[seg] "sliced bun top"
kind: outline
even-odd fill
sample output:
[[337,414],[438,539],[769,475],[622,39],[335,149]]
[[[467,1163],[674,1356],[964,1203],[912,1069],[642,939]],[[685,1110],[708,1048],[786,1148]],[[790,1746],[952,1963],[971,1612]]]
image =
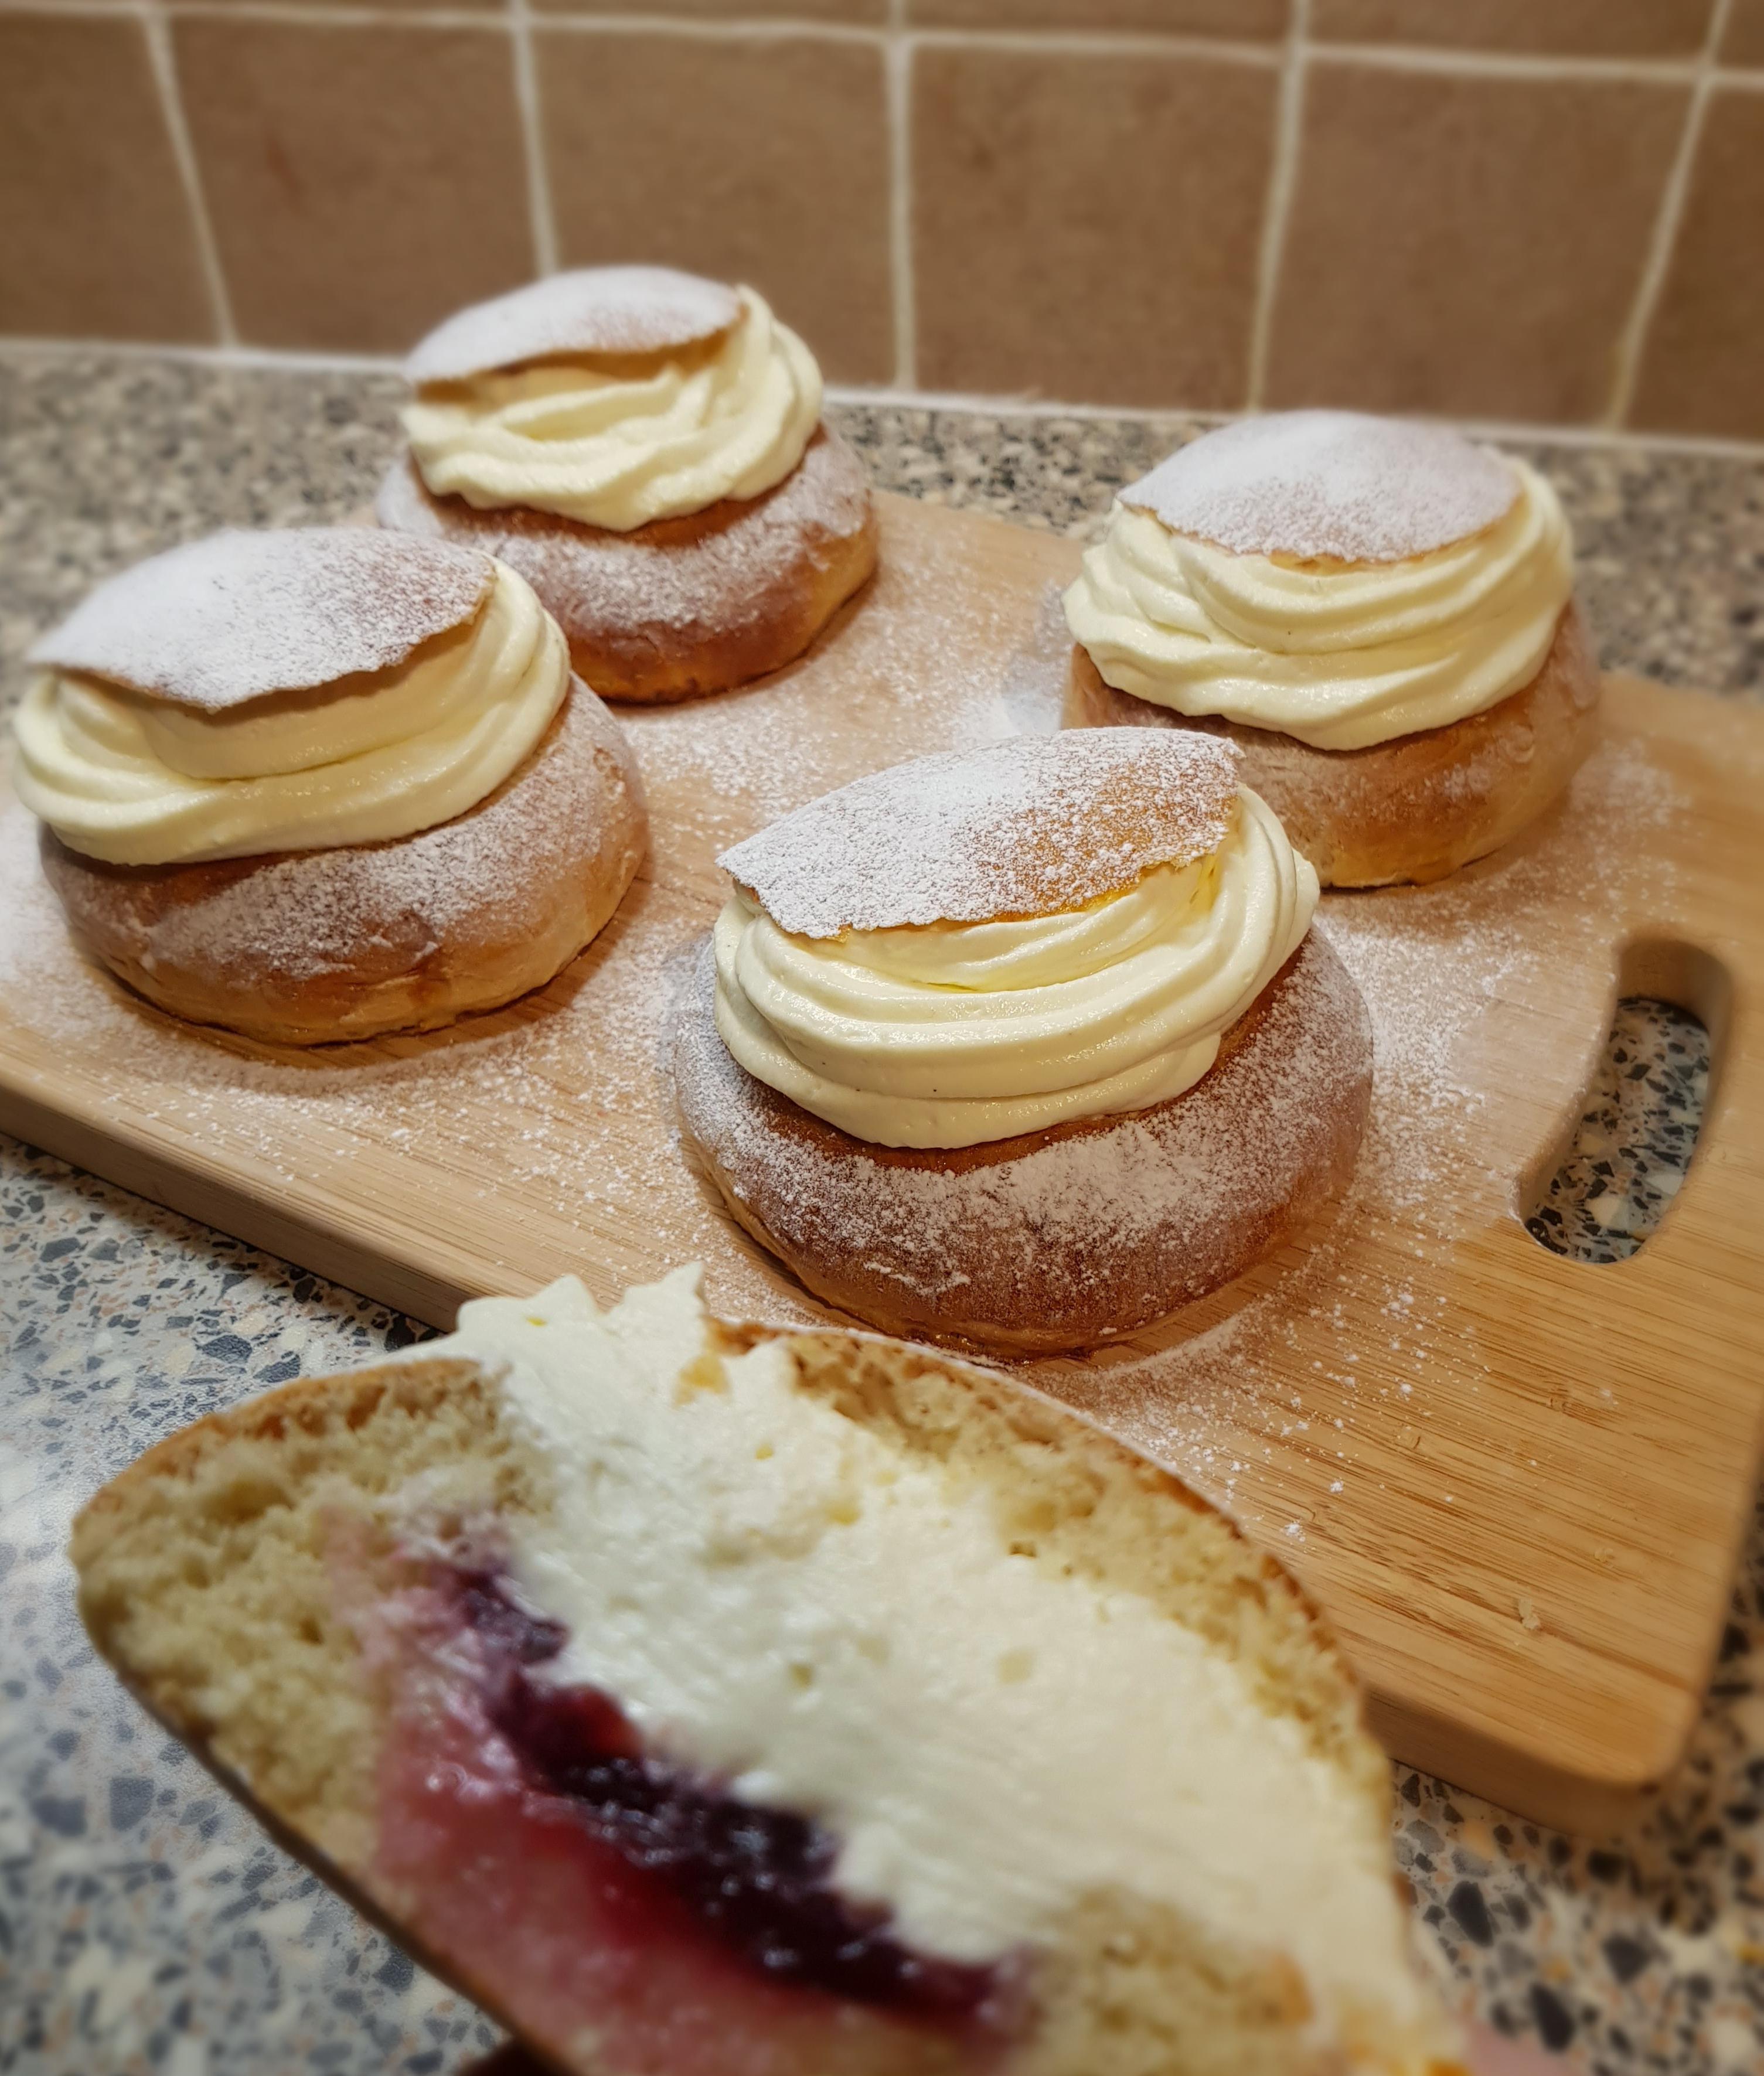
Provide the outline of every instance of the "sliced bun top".
[[363,526],[222,533],[153,558],[102,583],[27,653],[30,662],[91,675],[183,705],[217,712],[276,692],[306,689],[397,665],[426,641],[473,620],[493,584],[494,563],[478,550]]
[[1394,562],[1437,550],[1480,532],[1509,511],[1520,492],[1520,478],[1501,457],[1443,426],[1342,411],[1305,410],[1249,417],[1192,442],[1120,493],[1121,503],[1150,513],[1173,531],[1204,539],[1234,552],[1362,562]]
[[582,269],[553,276],[455,313],[418,343],[406,362],[405,374],[413,384],[456,380],[555,355],[574,353],[634,353],[681,348],[712,338],[735,324],[743,309],[737,291],[726,284],[668,268],[629,265]]
[[801,808],[722,854],[718,862],[784,931],[818,939],[859,930],[1046,915],[1072,908],[1130,885],[1155,865],[1187,862],[1217,849],[1227,835],[1238,790],[1236,748],[1207,734],[1127,728],[1078,730],[1013,739],[974,751],[935,754],[861,778]]

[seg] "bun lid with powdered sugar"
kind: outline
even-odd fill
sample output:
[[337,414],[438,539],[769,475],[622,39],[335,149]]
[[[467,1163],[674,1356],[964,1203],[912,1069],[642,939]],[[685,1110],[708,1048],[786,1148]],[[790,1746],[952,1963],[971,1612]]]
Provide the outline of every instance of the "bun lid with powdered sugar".
[[492,558],[474,549],[363,526],[222,533],[148,559],[102,583],[27,654],[31,664],[93,676],[180,705],[217,712],[277,693],[304,691],[398,666],[426,642],[473,621],[488,599],[496,576]]
[[456,313],[422,340],[409,356],[403,372],[413,385],[456,381],[555,355],[655,352],[682,349],[708,341],[733,326],[743,315],[741,297],[728,284],[662,266],[622,265],[580,269],[554,276]]
[[1247,417],[1186,445],[1119,494],[1122,504],[1150,513],[1168,528],[1240,554],[1378,563],[1405,560],[1471,538],[1503,517],[1521,494],[1521,481],[1511,463],[1447,427],[1346,411],[1304,410]]
[[1238,751],[1213,737],[1118,727],[1016,738],[972,751],[937,754],[863,778],[803,807],[725,853],[718,861],[782,928],[801,936],[826,939],[842,932],[1048,915],[1075,908],[1131,885],[1155,866],[1186,864],[1217,850],[1229,833],[1238,791]]

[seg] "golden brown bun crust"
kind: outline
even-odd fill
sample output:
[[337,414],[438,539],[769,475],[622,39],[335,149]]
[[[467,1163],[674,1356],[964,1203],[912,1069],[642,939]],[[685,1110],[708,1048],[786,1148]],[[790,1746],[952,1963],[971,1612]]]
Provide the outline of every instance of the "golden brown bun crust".
[[872,1146],[836,1129],[746,1073],[729,1054],[714,1023],[714,969],[707,950],[676,1028],[672,1067],[684,1131],[738,1222],[825,1301],[892,1334],[1015,1353],[1076,1351],[1152,1324],[1234,1278],[1286,1241],[1351,1175],[1367,1112],[1373,1067],[1371,1024],[1358,990],[1329,945],[1313,933],[1222,1042],[1217,1063],[1192,1090],[1146,1111],[1062,1124],[1010,1140],[946,1152]]
[[605,700],[639,704],[663,703],[729,689],[793,662],[875,568],[878,530],[864,467],[851,448],[823,423],[789,476],[755,500],[723,500],[701,511],[618,534],[524,507],[479,511],[459,497],[432,496],[406,451],[384,479],[375,507],[381,526],[444,537],[489,551],[523,575],[565,633],[576,671]]
[[1084,649],[1074,647],[1065,704],[1067,726],[1135,725],[1198,729],[1234,741],[1242,750],[1242,780],[1266,800],[1325,886],[1358,886],[1435,880],[1508,841],[1544,813],[1597,741],[1600,675],[1583,617],[1573,601],[1564,610],[1542,667],[1531,683],[1485,712],[1452,725],[1349,752],[1317,749],[1289,737],[1217,719],[1184,716],[1105,685]]
[[273,1043],[307,1044],[437,1028],[468,1011],[491,1009],[546,983],[590,941],[617,907],[646,849],[647,824],[640,779],[630,747],[607,710],[577,680],[545,736],[526,761],[480,805],[440,827],[386,843],[184,865],[124,868],[88,858],[43,831],[43,866],[77,936],[114,974],[160,1008]]

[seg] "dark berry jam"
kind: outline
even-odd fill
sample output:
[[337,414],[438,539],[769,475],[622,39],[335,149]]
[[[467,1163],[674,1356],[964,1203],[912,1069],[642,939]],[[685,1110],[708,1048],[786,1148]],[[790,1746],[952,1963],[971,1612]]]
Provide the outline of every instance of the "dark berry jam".
[[957,1965],[917,1954],[889,1934],[886,1912],[860,1908],[840,1896],[831,1883],[837,1845],[821,1827],[800,1815],[743,1804],[709,1780],[644,1754],[637,1734],[614,1701],[593,1688],[546,1685],[530,1673],[558,1655],[568,1638],[564,1626],[522,1610],[493,1572],[460,1571],[451,1575],[458,1611],[479,1641],[485,1664],[486,1714],[518,1758],[528,1786],[566,1801],[578,1821],[630,1866],[657,1879],[686,1904],[702,1925],[777,1980],[805,1983],[858,2002],[956,2018],[978,2012],[999,1987],[994,1970]]

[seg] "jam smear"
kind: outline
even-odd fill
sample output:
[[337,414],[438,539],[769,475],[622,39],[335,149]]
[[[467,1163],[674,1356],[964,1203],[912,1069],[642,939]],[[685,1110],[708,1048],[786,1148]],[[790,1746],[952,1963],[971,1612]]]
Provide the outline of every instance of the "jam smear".
[[778,1981],[812,1985],[839,1997],[934,2017],[977,2015],[999,1988],[994,1970],[962,1966],[916,1953],[889,1934],[886,1912],[853,1905],[832,1886],[836,1842],[809,1818],[747,1804],[722,1792],[715,1782],[645,1754],[637,1733],[612,1699],[589,1686],[550,1686],[530,1675],[560,1653],[568,1638],[563,1625],[522,1609],[493,1572],[456,1570],[451,1576],[456,1608],[481,1648],[487,1717],[517,1757],[529,1787],[564,1800],[576,1819],[630,1866],[656,1879],[685,1903],[704,1928]]

